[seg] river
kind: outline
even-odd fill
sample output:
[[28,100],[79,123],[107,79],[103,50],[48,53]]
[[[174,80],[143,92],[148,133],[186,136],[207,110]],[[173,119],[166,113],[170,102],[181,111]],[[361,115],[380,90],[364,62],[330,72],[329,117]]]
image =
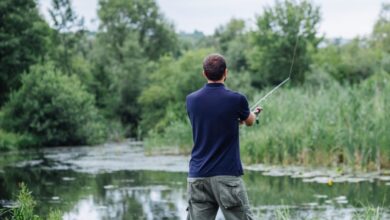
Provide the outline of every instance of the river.
[[[58,209],[62,211],[64,220],[125,219],[186,219],[186,173],[188,166],[188,157],[182,156],[145,156],[141,142],[128,141],[123,143],[115,143],[89,147],[61,147],[1,153],[0,164],[0,207],[11,207],[16,205],[14,200],[18,190],[18,183],[25,182],[38,203],[36,210],[38,215],[46,216],[50,209]],[[348,176],[334,177],[329,185],[329,175],[324,171],[303,172],[296,169],[278,168],[266,168],[262,166],[248,166],[245,172],[244,179],[254,213],[262,219],[275,219],[275,212],[288,210],[291,219],[352,219],[355,214],[364,211],[364,207],[382,207],[383,218],[390,218],[390,179],[389,175],[381,174],[376,176],[368,175],[362,177]],[[222,215],[218,214],[217,219],[223,219]]]

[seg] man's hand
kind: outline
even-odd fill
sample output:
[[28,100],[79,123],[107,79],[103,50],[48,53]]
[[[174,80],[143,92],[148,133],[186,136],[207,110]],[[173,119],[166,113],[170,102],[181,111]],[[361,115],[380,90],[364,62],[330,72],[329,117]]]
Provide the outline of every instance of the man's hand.
[[256,107],[255,111],[250,113],[247,119],[243,121],[240,121],[240,125],[241,124],[245,123],[247,126],[252,126],[254,123],[256,119],[256,118],[260,113],[263,109],[262,107]]
[[253,112],[256,116],[256,117],[260,114],[263,109],[262,107],[256,107],[255,111]]

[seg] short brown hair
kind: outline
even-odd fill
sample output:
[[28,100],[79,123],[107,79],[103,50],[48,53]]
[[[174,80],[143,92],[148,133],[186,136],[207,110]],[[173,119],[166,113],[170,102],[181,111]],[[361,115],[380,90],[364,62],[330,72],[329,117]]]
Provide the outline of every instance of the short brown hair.
[[210,54],[204,59],[203,64],[203,69],[206,76],[209,80],[216,81],[222,79],[224,73],[227,67],[226,64],[226,62],[223,56],[219,54]]

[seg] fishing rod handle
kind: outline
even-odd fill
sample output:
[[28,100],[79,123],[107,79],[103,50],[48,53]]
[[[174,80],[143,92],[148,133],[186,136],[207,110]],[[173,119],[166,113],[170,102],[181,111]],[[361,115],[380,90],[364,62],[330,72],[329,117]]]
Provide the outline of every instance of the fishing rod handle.
[[260,114],[263,109],[262,107],[256,107],[254,111],[253,112],[256,116],[256,117]]

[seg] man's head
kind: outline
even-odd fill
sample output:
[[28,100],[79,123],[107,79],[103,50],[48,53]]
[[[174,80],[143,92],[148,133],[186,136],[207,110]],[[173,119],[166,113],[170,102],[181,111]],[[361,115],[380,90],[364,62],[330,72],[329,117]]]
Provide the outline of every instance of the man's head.
[[204,74],[207,78],[208,80],[213,81],[218,81],[222,79],[224,77],[227,71],[226,62],[223,56],[219,54],[210,54],[204,59],[203,64],[203,68]]

